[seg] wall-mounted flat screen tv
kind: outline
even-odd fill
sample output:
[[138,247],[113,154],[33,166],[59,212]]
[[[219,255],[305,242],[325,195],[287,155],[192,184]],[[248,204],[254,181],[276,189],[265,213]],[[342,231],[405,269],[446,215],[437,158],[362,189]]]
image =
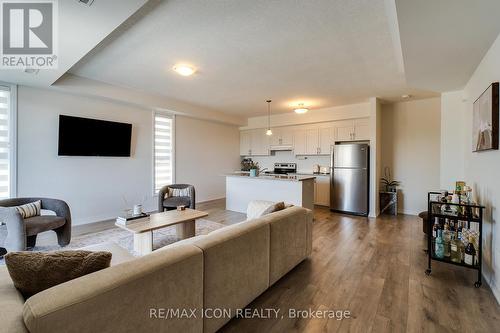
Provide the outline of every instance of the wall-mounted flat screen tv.
[[59,115],[59,129],[58,156],[95,156],[118,157],[130,157],[131,145],[132,124],[69,116],[63,115]]

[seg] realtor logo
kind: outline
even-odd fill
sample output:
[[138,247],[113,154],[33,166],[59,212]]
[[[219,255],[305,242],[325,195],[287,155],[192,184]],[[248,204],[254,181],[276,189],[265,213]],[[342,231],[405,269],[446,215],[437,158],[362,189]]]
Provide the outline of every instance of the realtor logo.
[[57,0],[28,0],[24,1],[14,0],[0,0],[1,10],[1,44],[2,48],[1,53],[1,61],[0,68],[5,69],[39,69],[56,68],[57,64],[56,48],[57,44]]

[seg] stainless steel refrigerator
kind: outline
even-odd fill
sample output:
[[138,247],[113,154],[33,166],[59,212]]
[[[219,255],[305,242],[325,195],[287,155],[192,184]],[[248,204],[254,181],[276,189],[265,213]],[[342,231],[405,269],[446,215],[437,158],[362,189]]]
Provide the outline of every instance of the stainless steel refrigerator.
[[367,216],[369,211],[369,144],[365,143],[338,143],[332,147],[331,155],[330,210],[358,215]]

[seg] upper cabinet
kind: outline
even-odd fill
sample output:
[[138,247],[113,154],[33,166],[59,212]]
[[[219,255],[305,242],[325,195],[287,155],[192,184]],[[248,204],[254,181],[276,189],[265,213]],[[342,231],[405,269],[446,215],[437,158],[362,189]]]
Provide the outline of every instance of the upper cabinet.
[[243,156],[251,155],[251,131],[241,131],[240,134],[240,155]]
[[279,128],[273,129],[273,135],[270,136],[270,139],[269,144],[272,146],[293,146],[293,129],[289,127],[281,127],[283,128]]
[[293,136],[294,144],[293,146],[295,155],[306,155],[306,150],[307,152],[306,145],[307,147],[306,140],[306,132],[308,132],[304,129],[300,128],[295,130],[294,129]]
[[336,131],[336,141],[363,141],[370,140],[370,136],[369,123],[368,118],[363,118],[359,119],[346,121],[340,121],[335,123]]
[[286,126],[277,128],[273,128],[273,135],[269,136],[265,134],[265,129],[258,129],[241,131],[240,140],[240,155],[245,156],[265,156],[270,154],[270,149],[274,147],[283,146],[292,147],[295,155],[329,155],[331,151],[331,147],[337,142],[348,141],[366,141],[370,140],[369,118],[361,118],[353,120],[346,120],[324,123],[296,126]]
[[265,156],[269,155],[269,137],[265,134],[265,130],[261,129],[254,129],[256,130],[240,131],[240,156]]
[[370,140],[370,135],[369,122],[368,118],[363,118],[361,119],[356,119],[354,122],[354,136],[355,140],[361,140],[366,141]]
[[336,139],[335,132],[335,128],[333,127],[327,127],[325,128],[320,128],[319,131],[319,149],[318,154],[322,155],[326,155],[330,154],[331,150],[331,148],[335,143]]

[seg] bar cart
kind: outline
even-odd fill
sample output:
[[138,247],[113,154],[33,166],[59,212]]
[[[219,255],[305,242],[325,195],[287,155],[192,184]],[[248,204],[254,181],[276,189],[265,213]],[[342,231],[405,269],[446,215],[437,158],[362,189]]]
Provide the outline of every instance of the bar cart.
[[[428,246],[427,250],[428,254],[428,269],[424,272],[429,276],[431,273],[431,264],[433,260],[467,268],[477,270],[477,281],[473,284],[477,289],[482,285],[481,278],[482,256],[483,214],[484,206],[469,204],[463,204],[437,201],[432,198],[442,194],[439,192],[428,192]],[[479,227],[478,243],[478,249],[476,249],[477,263],[475,259],[471,265],[462,262],[457,262],[453,261],[449,258],[440,258],[435,255],[435,248],[434,244],[435,240],[433,236],[433,226],[436,220],[443,229],[446,220],[454,221],[456,225],[461,221],[466,223],[467,230],[471,230],[471,223],[477,223]],[[447,212],[443,212],[442,208],[443,204],[449,207],[457,207],[451,210],[455,213]]]

